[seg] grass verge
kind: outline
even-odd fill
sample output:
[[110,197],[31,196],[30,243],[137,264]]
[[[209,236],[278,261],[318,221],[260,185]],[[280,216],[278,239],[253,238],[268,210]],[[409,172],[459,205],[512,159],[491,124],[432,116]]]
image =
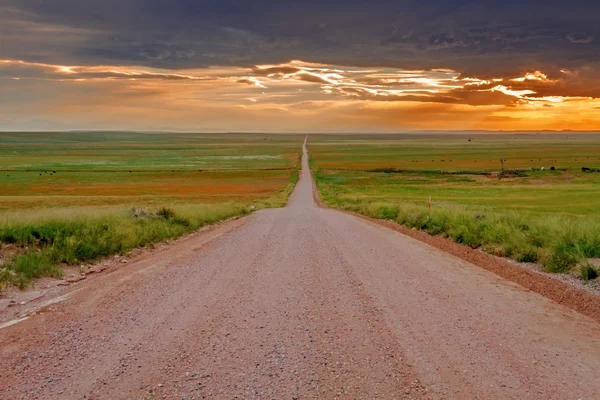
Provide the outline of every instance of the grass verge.
[[327,205],[344,210],[356,212],[367,216],[391,221],[435,235],[439,235],[449,238],[455,242],[475,248],[480,248],[488,253],[511,258],[523,262],[540,262],[548,272],[570,272],[578,265],[582,266],[588,258],[600,258],[600,219],[595,216],[584,217],[561,214],[538,214],[515,211],[503,211],[448,204],[441,206],[436,205],[430,211],[427,205],[389,200],[371,201],[352,196],[343,196],[336,191],[336,187],[318,170],[314,170],[314,175],[321,198]]
[[12,284],[24,289],[34,279],[46,276],[60,277],[62,273],[61,264],[74,264],[93,261],[114,254],[123,254],[134,248],[150,245],[164,240],[178,237],[207,225],[230,217],[248,214],[251,210],[247,206],[235,203],[166,207],[153,212],[139,208],[100,217],[88,216],[78,216],[72,219],[51,219],[25,223],[8,221],[0,226],[0,242],[17,246],[17,254],[5,261],[0,271],[0,284]]

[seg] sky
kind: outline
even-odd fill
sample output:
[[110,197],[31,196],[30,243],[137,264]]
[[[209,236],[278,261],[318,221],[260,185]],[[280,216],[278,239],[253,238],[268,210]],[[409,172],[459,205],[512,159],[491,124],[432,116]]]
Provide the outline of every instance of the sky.
[[82,129],[183,131],[346,132],[396,132],[425,130],[600,130],[600,1],[596,0],[388,0],[276,0],[51,0],[0,0],[0,130],[57,130]]

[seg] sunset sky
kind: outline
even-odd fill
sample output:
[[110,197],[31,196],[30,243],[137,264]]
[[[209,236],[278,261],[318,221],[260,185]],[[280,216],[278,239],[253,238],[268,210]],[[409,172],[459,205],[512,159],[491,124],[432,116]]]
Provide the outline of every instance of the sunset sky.
[[600,1],[594,0],[480,0],[360,1],[354,0],[256,1],[128,0],[0,0],[0,130],[126,129],[130,130],[395,132],[419,130],[600,130]]

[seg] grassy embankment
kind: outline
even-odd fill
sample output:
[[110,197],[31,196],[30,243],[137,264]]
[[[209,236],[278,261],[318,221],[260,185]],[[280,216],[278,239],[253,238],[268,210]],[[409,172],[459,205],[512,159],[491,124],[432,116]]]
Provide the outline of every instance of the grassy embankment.
[[75,265],[115,254],[125,254],[130,250],[180,236],[212,223],[235,216],[244,215],[261,208],[284,206],[298,178],[297,169],[301,138],[258,135],[183,135],[95,134],[0,134],[1,175],[0,210],[0,285],[13,284],[24,288],[34,279],[45,276],[61,277],[62,265]]
[[[580,168],[600,166],[600,138],[596,136],[557,137],[553,136],[503,136],[488,137],[476,136],[470,143],[467,136],[351,137],[315,137],[310,140],[311,161],[322,200],[331,206],[377,218],[389,220],[436,235],[442,235],[455,241],[494,254],[525,262],[540,262],[549,272],[576,272],[586,279],[594,278],[595,272],[588,259],[600,258],[600,173],[583,173]],[[509,171],[502,178],[492,172],[500,171],[500,158],[506,159],[505,168],[534,168],[516,173]],[[432,199],[431,211],[428,205],[430,195]]]

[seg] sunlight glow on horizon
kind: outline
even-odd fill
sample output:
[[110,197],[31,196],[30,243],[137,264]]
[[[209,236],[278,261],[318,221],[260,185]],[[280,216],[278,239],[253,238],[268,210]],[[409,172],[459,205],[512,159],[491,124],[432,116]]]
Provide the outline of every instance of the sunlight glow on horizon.
[[[117,123],[125,120],[135,128],[146,129],[147,125],[188,129],[199,124],[204,128],[224,129],[236,119],[233,130],[283,129],[291,124],[302,129],[335,128],[351,130],[353,120],[358,130],[375,129],[532,129],[532,123],[539,124],[533,129],[564,129],[570,122],[575,129],[597,129],[600,125],[599,100],[593,97],[562,94],[569,87],[570,71],[561,72],[565,78],[550,78],[542,71],[534,70],[521,76],[481,78],[475,76],[461,77],[461,73],[450,69],[416,70],[330,65],[294,60],[286,63],[257,65],[253,67],[211,67],[171,70],[134,66],[70,66],[0,59],[0,78],[13,83],[10,89],[21,96],[23,103],[14,102],[12,115],[25,120],[33,113],[48,114],[47,118],[75,121],[79,124],[100,124],[110,116]],[[44,93],[54,97],[52,104],[43,102],[35,95]],[[34,88],[27,82],[38,81]],[[386,114],[395,109],[398,115]],[[532,107],[540,103],[545,107]]]

